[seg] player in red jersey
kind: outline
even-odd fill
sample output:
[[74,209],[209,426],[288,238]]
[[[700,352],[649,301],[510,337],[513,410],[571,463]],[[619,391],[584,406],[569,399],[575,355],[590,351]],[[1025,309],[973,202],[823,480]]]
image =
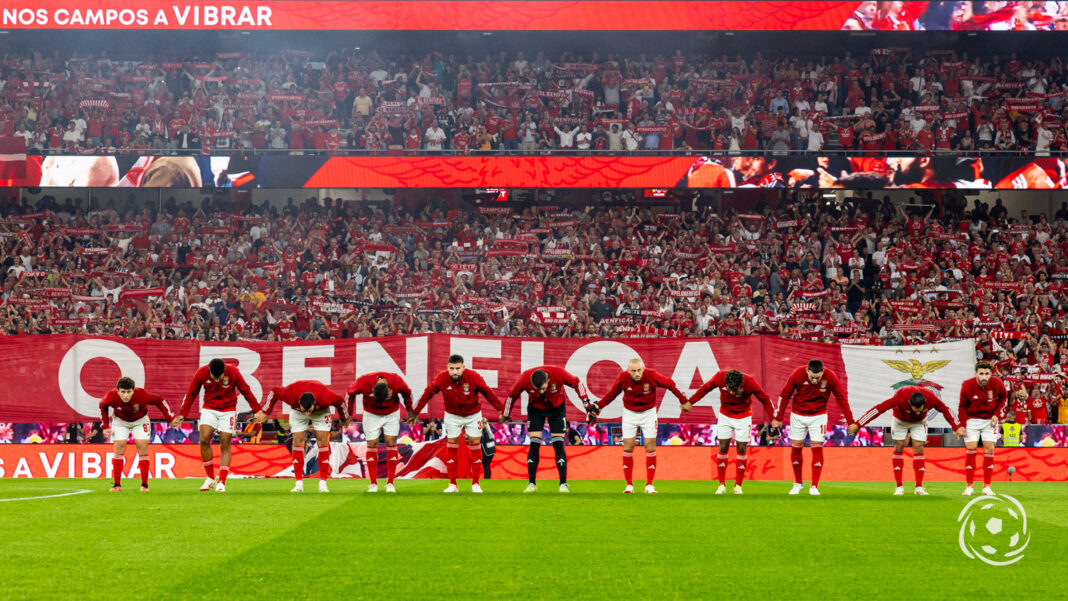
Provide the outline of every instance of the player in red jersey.
[[832,393],[848,424],[854,424],[845,391],[841,387],[836,373],[825,369],[821,360],[812,359],[807,366],[794,369],[781,394],[779,407],[772,425],[775,429],[782,425],[786,409],[792,399],[794,407],[790,417],[789,432],[792,446],[791,459],[796,482],[788,493],[792,495],[800,494],[803,487],[802,474],[803,460],[802,451],[807,433],[812,449],[812,480],[809,495],[819,495],[818,485],[823,465],[823,445],[827,424],[827,404]]
[[1008,394],[1003,382],[1000,378],[993,376],[990,362],[982,361],[976,364],[976,376],[964,381],[961,386],[958,413],[959,420],[965,427],[966,462],[965,466],[966,486],[962,496],[971,496],[974,491],[973,486],[978,442],[982,440],[984,451],[984,487],[981,492],[985,495],[994,495],[990,486],[994,465],[994,451],[1000,422],[1007,408]]
[[915,479],[915,495],[928,495],[923,486],[923,479],[925,472],[924,448],[927,440],[927,416],[933,410],[940,411],[958,436],[963,436],[965,432],[962,426],[957,423],[951,411],[935,394],[931,389],[918,386],[903,386],[892,397],[872,408],[861,417],[856,424],[850,425],[849,434],[854,435],[864,426],[888,410],[892,410],[893,414],[891,433],[894,446],[892,464],[896,485],[893,495],[899,496],[904,494],[903,480],[904,458],[903,451],[908,437],[911,437],[914,454],[913,464]]
[[584,406],[588,406],[590,402],[585,388],[576,376],[557,366],[546,365],[524,371],[514,384],[505,402],[502,422],[510,420],[512,408],[523,392],[527,392],[528,404],[527,410],[528,420],[527,427],[530,440],[528,451],[528,485],[524,492],[532,493],[537,491],[536,476],[545,423],[547,419],[559,477],[559,492],[569,493],[567,481],[567,461],[565,449],[565,439],[568,429],[566,417],[566,397],[565,386],[570,387],[577,392]]
[[671,379],[651,369],[646,369],[640,358],[634,358],[629,361],[627,370],[620,373],[612,386],[600,402],[586,406],[590,425],[596,422],[597,417],[602,409],[609,404],[622,392],[624,406],[622,420],[623,450],[623,470],[626,481],[625,494],[633,493],[633,454],[638,428],[642,432],[646,454],[647,479],[645,489],[646,494],[657,494],[653,484],[656,468],[656,443],[658,428],[656,406],[656,388],[667,388],[683,403],[688,400]]
[[434,395],[441,391],[444,401],[444,427],[447,440],[447,467],[450,483],[444,493],[459,493],[457,486],[459,437],[465,433],[471,458],[472,493],[481,493],[478,467],[481,463],[481,449],[482,415],[478,398],[479,393],[501,413],[504,409],[503,404],[481,376],[473,370],[465,369],[463,356],[455,354],[448,357],[447,370],[439,373],[423,392],[414,409],[408,416],[408,422],[413,425],[417,416]]
[[367,446],[366,461],[370,483],[367,492],[374,493],[378,491],[377,481],[378,449],[379,438],[384,435],[387,453],[387,483],[385,489],[387,493],[396,493],[394,481],[399,460],[399,453],[396,445],[399,431],[401,397],[408,416],[413,414],[412,393],[405,381],[398,375],[387,372],[373,372],[358,378],[349,385],[346,395],[348,399],[350,415],[354,415],[356,396],[362,394],[364,411],[363,420],[363,428]]
[[[230,442],[236,426],[236,408],[238,391],[242,394],[256,414],[256,420],[262,424],[267,418],[237,367],[225,364],[222,359],[216,358],[210,361],[208,365],[200,367],[195,373],[182,405],[181,412],[171,422],[172,427],[178,427],[187,417],[203,386],[204,400],[199,423],[200,446],[206,478],[200,489],[206,491],[214,487],[217,492],[224,492],[231,458]],[[220,447],[219,478],[215,478],[211,441],[215,431],[219,431]]]
[[707,394],[715,389],[719,389],[721,403],[717,429],[717,436],[719,443],[719,453],[717,457],[717,468],[719,485],[715,494],[724,494],[726,490],[726,470],[731,439],[734,438],[736,447],[736,479],[734,489],[734,494],[741,494],[747,462],[747,445],[751,435],[752,421],[751,397],[755,396],[763,405],[766,419],[770,419],[774,414],[769,398],[753,377],[738,370],[721,370],[699,388],[689,400],[680,407],[687,412]]
[[[155,405],[163,415],[165,420],[169,421],[173,418],[162,396],[149,394],[143,388],[135,387],[134,381],[128,377],[122,377],[118,381],[115,389],[109,391],[99,403],[101,414],[101,426],[106,437],[111,437],[114,444],[112,462],[114,483],[111,492],[121,492],[121,478],[124,465],[124,453],[128,438],[132,434],[137,449],[139,461],[138,465],[141,478],[140,492],[148,492],[149,465],[148,444],[151,438],[151,423],[147,413],[148,405]],[[114,421],[109,420],[109,408],[113,410]]]
[[332,421],[330,417],[330,408],[335,407],[343,427],[348,425],[350,417],[343,398],[317,380],[300,380],[285,386],[273,388],[265,399],[264,415],[270,415],[276,403],[280,401],[291,408],[290,419],[292,438],[292,455],[295,481],[295,485],[291,492],[303,492],[303,475],[305,463],[304,455],[306,435],[309,425],[314,430],[317,446],[317,460],[320,476],[319,491],[325,493],[329,492],[327,484],[331,474],[330,456],[330,437]]

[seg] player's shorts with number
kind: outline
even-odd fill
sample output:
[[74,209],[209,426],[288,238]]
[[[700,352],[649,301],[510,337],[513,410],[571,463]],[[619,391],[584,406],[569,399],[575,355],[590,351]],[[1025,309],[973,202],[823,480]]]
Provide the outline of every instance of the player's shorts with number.
[[637,430],[641,429],[642,433],[645,438],[656,438],[658,426],[656,410],[653,408],[643,411],[637,412],[624,408],[622,418],[622,434],[623,438],[636,438]]
[[823,442],[825,438],[828,418],[826,413],[815,415],[802,415],[795,413],[791,413],[789,428],[789,436],[792,441],[803,441],[808,433],[811,442]]
[[149,417],[147,415],[133,422],[129,422],[118,418],[113,418],[112,423],[112,441],[127,441],[130,435],[133,435],[134,440],[144,440],[146,441],[151,439],[151,425]]
[[906,435],[910,435],[914,442],[927,442],[927,426],[925,422],[908,422],[902,421],[893,417],[891,427],[892,440],[897,441],[902,441],[906,439]]
[[399,433],[400,413],[399,409],[394,412],[387,415],[379,415],[368,412],[365,412],[362,420],[365,439],[368,441],[377,441],[382,433],[389,437],[397,437]]
[[751,435],[752,420],[752,416],[748,416],[741,418],[734,418],[720,414],[717,426],[717,436],[718,440],[729,440],[733,437],[738,443],[748,443]]
[[453,414],[446,412],[444,415],[444,427],[446,438],[456,438],[460,436],[461,432],[465,433],[467,437],[481,437],[482,433],[482,417],[481,410],[473,414],[465,416]]
[[985,442],[996,442],[997,438],[997,433],[992,423],[991,418],[974,418],[966,420],[966,429],[965,442],[977,442],[981,440]]
[[202,409],[199,423],[200,426],[209,426],[220,433],[233,434],[236,428],[236,410],[223,412],[209,409]]
[[331,428],[330,410],[326,409],[309,415],[304,414],[297,410],[291,410],[290,417],[291,432],[305,432],[310,424],[316,432],[329,432]]

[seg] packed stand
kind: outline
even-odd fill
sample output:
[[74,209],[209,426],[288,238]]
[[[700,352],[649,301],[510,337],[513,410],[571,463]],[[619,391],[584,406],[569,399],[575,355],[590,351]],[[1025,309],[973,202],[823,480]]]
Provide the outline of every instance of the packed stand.
[[233,52],[178,58],[163,54],[131,61],[108,57],[34,53],[8,57],[0,73],[0,136],[23,136],[32,152],[99,154],[207,149],[251,149],[394,152],[572,151],[655,152],[670,150],[769,151],[844,149],[864,151],[1024,151],[1041,155],[1068,149],[1065,115],[1068,71],[1059,55],[1032,61],[992,54],[979,57],[938,49],[917,57],[909,47],[886,47],[855,55],[766,57],[759,52],[746,56],[658,55],[502,53],[477,59],[431,52],[420,59],[345,48],[323,57],[304,50],[285,50],[270,56]]

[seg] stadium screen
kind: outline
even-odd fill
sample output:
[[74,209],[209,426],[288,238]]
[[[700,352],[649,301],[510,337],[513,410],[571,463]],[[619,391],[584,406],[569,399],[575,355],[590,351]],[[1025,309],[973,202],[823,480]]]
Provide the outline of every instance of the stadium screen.
[[588,1],[410,1],[404,14],[399,17],[394,2],[349,0],[310,3],[301,1],[204,3],[194,2],[131,1],[120,7],[102,0],[75,3],[67,0],[40,0],[36,2],[14,2],[0,9],[0,27],[12,29],[147,29],[284,31],[289,30],[427,30],[450,31],[506,30],[586,30],[623,31],[747,31],[883,30],[888,31],[946,30],[1023,31],[1068,29],[1068,2],[995,2],[755,1],[687,1],[669,0],[658,2],[592,0]]

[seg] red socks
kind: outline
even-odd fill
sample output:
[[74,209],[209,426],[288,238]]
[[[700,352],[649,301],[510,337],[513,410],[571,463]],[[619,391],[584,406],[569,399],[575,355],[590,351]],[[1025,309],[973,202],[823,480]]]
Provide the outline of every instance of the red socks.
[[482,460],[481,443],[470,444],[469,442],[468,447],[469,451],[470,469],[473,484],[478,484],[482,468],[481,464]]
[[320,480],[328,480],[331,475],[331,463],[330,465],[331,452],[329,444],[326,446],[322,446],[318,447],[318,453],[317,460],[319,467]]
[[656,470],[656,451],[646,452],[647,485],[651,485],[654,481]]
[[803,460],[802,451],[802,447],[791,447],[791,461],[795,478],[795,483],[800,484],[803,482],[802,475]]
[[388,478],[387,482],[391,484],[393,483],[396,473],[397,467],[399,464],[399,453],[396,446],[387,446],[387,472]]
[[303,474],[305,463],[304,453],[303,449],[294,448],[292,452],[292,460],[295,480],[299,482],[303,481]]
[[984,453],[984,486],[989,486],[992,480],[994,465],[994,456],[993,451],[989,453]]
[[378,454],[377,447],[374,448],[368,447],[366,451],[366,465],[370,484],[375,485],[377,484],[378,461]]
[[924,455],[918,454],[914,456],[913,464],[916,486],[921,487],[922,486],[925,473],[925,460]]
[[458,443],[447,443],[447,471],[451,484],[455,485],[457,481],[458,471]]
[[965,475],[967,485],[971,487],[974,483],[977,449],[967,449],[966,452]]
[[225,485],[228,474],[230,469],[228,465],[220,465],[219,472],[219,482]]
[[124,464],[124,457],[120,455],[118,456],[113,454],[112,461],[112,466],[114,486],[120,486],[121,484],[122,472]]
[[747,454],[736,455],[736,485],[741,485],[744,481],[747,464]]
[[812,453],[812,487],[817,488],[819,483],[823,465],[823,447],[812,447],[811,451]]
[[215,477],[215,473],[213,464],[213,460],[208,460],[203,463],[204,470],[207,477],[214,480]]
[[894,453],[892,457],[893,472],[897,488],[903,486],[903,472],[904,458],[903,454]]
[[623,451],[623,471],[626,482],[629,486],[633,484],[633,452]]
[[139,458],[139,469],[141,477],[141,484],[146,487],[148,486],[149,470],[150,472],[149,461],[149,455],[141,455]]
[[716,462],[718,482],[722,485],[725,485],[728,456],[727,454],[719,453],[716,458]]

